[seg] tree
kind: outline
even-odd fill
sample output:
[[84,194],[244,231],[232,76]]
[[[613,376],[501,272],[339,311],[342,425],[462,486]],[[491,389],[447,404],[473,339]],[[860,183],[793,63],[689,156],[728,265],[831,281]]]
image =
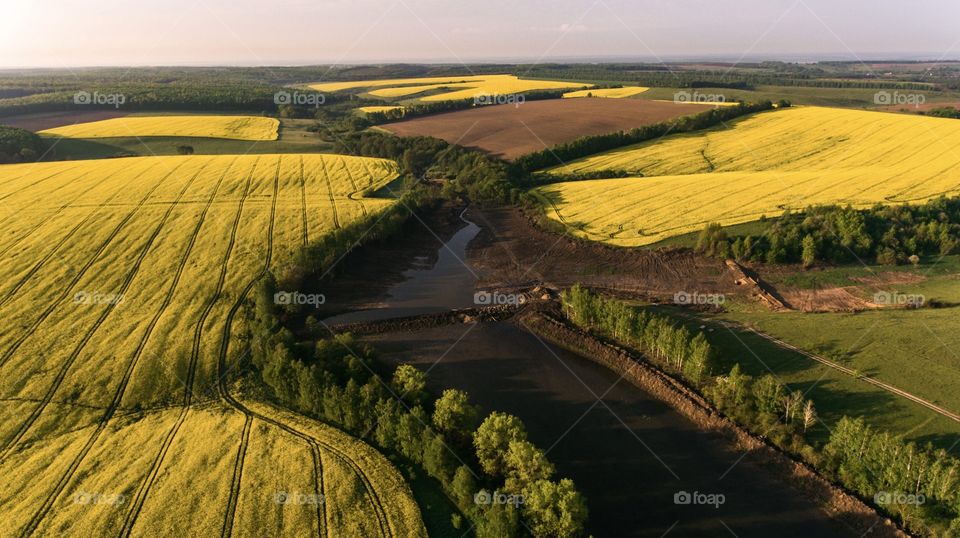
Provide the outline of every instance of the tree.
[[506,491],[517,494],[522,494],[525,488],[537,481],[550,479],[555,472],[555,468],[547,459],[544,452],[526,440],[515,440],[510,442],[504,461],[506,469],[506,482],[505,487]]
[[576,490],[572,481],[568,479],[562,479],[559,483],[541,479],[525,490],[524,497],[523,512],[534,537],[552,537],[567,538],[581,535],[588,515],[585,498]]
[[803,393],[797,390],[784,397],[783,401],[784,413],[784,418],[787,423],[792,423],[801,411],[801,407],[803,404]]
[[804,408],[803,415],[803,420],[804,432],[805,432],[816,423],[818,416],[816,411],[812,400],[808,400]]
[[456,470],[453,477],[451,487],[452,492],[456,500],[461,508],[465,508],[473,504],[473,497],[477,492],[477,484],[473,472],[465,465],[461,465]]
[[753,392],[758,410],[762,412],[779,416],[782,409],[785,392],[784,388],[773,375],[768,374],[755,381],[753,388]]
[[470,432],[474,431],[478,424],[479,418],[479,408],[470,404],[467,393],[453,389],[446,389],[436,402],[432,419],[434,427],[445,434],[459,440],[468,439]]
[[426,386],[426,374],[409,364],[402,364],[395,370],[391,384],[399,397],[413,405],[415,405],[422,401],[426,394],[425,390]]
[[474,445],[477,457],[483,471],[490,476],[504,476],[506,470],[504,461],[511,441],[525,441],[527,436],[523,422],[517,417],[502,412],[494,412],[489,415],[478,428],[474,435]]
[[513,505],[493,503],[480,508],[480,514],[477,518],[476,533],[476,538],[510,538],[522,536],[518,511]]
[[802,255],[801,255],[803,266],[807,268],[811,267],[816,261],[817,250],[816,245],[816,241],[813,236],[808,234],[802,239]]
[[433,432],[427,431],[426,434],[423,459],[424,467],[428,474],[445,484],[449,482],[455,472],[455,460],[449,448],[444,441],[442,436]]

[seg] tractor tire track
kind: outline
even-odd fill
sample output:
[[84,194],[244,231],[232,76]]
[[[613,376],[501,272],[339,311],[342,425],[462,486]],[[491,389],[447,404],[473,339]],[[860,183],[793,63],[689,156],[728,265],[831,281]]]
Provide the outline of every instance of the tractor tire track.
[[[229,349],[232,322],[237,312],[245,300],[247,295],[257,281],[261,279],[269,270],[273,253],[273,240],[279,183],[280,158],[278,158],[277,172],[275,178],[267,238],[267,249],[264,266],[255,278],[251,279],[229,311],[222,330],[221,345],[218,360],[218,375],[217,386],[221,397],[228,396],[226,377],[229,371],[226,367],[226,359]],[[241,444],[235,468],[234,479],[231,489],[221,535],[221,538],[227,538],[231,536],[236,513],[236,508],[242,476],[242,462],[245,457],[246,445],[249,435],[249,424],[252,420],[252,414],[244,412],[246,418],[245,427],[245,437]]]
[[49,306],[33,324],[30,328],[21,335],[0,357],[0,368],[4,365],[27,339],[35,333],[38,328],[57,307],[60,302],[65,299],[90,268],[99,258],[120,232],[133,217],[145,204],[152,194],[184,163],[180,163],[158,181],[139,202],[121,221],[111,232],[80,270],[68,284],[61,295],[50,302]]
[[336,229],[340,229],[341,227],[339,220],[337,208],[328,169],[325,161],[325,157],[321,156],[320,160],[323,171],[325,181],[327,186],[328,196],[333,216],[334,225]]
[[240,443],[234,467],[232,484],[225,517],[221,533],[221,537],[231,537],[242,477],[242,472],[245,460],[246,452],[248,448],[251,425],[253,419],[251,415],[246,415]]
[[309,443],[313,460],[314,468],[314,475],[315,493],[320,502],[316,503],[316,514],[318,525],[318,538],[326,538],[328,531],[328,524],[326,516],[326,502],[324,486],[324,481],[322,475],[322,460],[319,446],[316,441],[311,439]]
[[[53,213],[42,218],[38,224],[30,229],[0,251],[0,257],[5,256],[8,252],[26,239],[35,231],[40,228],[51,219],[57,216],[67,208],[77,205],[72,201],[61,206]],[[103,180],[76,196],[78,198],[88,193],[97,187],[102,185],[110,178],[115,177],[116,171],[106,176]],[[7,224],[7,222],[20,216],[19,211],[14,211],[0,222],[0,229],[4,228]],[[46,198],[57,192],[70,184],[66,183],[38,198]],[[79,175],[72,179],[71,183],[76,183],[92,173],[92,170]],[[37,198],[26,202],[28,206],[36,202]]]
[[[0,302],[0,308],[6,305],[27,282],[34,276],[36,272],[48,262],[72,237],[79,229],[93,218],[103,206],[108,204],[124,191],[125,186],[121,186],[118,190],[99,206],[91,212],[58,241],[54,248],[36,263],[14,286]],[[35,231],[44,225],[48,219],[52,218],[68,207],[75,205],[71,203],[63,206],[54,214],[50,216],[28,232],[13,244],[5,249],[4,253],[9,249],[26,239]],[[98,186],[116,174],[112,174],[102,181],[94,186]],[[151,165],[141,173],[145,173],[154,167],[152,163]],[[82,193],[85,194],[91,190],[93,187]]]
[[160,450],[155,458],[126,515],[119,536],[123,538],[130,535],[144,504],[164,462],[168,451],[186,418],[192,404],[195,373],[201,349],[203,328],[208,317],[221,296],[227,273],[228,264],[233,251],[244,204],[249,194],[252,179],[259,157],[254,162],[248,175],[244,189],[239,201],[236,213],[232,225],[228,245],[221,263],[221,268],[217,284],[211,298],[207,301],[194,329],[191,356],[185,386],[183,405],[177,419],[165,437]]
[[367,210],[362,201],[362,196],[360,196],[360,191],[353,175],[343,158],[339,156],[338,161],[343,168],[351,184],[352,191],[348,197],[350,199],[359,203],[363,215],[367,216]]
[[[161,306],[151,320],[133,355],[132,359],[117,390],[116,407],[119,407],[123,395],[140,357],[160,318],[169,306],[174,295],[207,214],[222,184],[224,176],[221,176],[203,210],[191,235]],[[0,461],[3,461],[16,444],[21,440],[52,399],[73,363],[102,324],[117,305],[111,304],[98,321],[85,336],[63,365],[53,385],[48,391],[41,405],[36,408],[9,441],[0,450]],[[203,171],[206,164],[187,183],[175,202],[170,205],[161,222],[142,253],[137,266],[134,270],[134,274],[138,273],[140,264],[171,213],[186,191]],[[124,292],[132,281],[131,277],[124,285]]]
[[301,201],[302,225],[302,243],[305,247],[309,242],[309,235],[307,209],[306,198],[306,192],[303,155],[301,155],[299,159],[300,177]]
[[[146,342],[150,338],[148,334],[142,339],[128,368],[123,381],[115,392],[113,399],[101,418],[94,432],[60,478],[37,512],[33,516],[21,534],[24,537],[32,535],[52,508],[56,500],[73,477],[75,473],[106,427],[109,421],[119,407],[126,385]],[[132,269],[126,277],[120,291],[121,294],[125,293],[138,272],[143,262],[163,228],[174,208],[178,206],[180,201],[195,179],[210,161],[208,161],[183,187],[175,200],[167,209],[141,251]],[[70,365],[98,328],[116,307],[115,303],[109,305],[94,327],[86,334],[77,349],[58,374],[57,387],[65,376]],[[168,290],[168,298],[164,301],[168,305],[171,294]],[[147,330],[152,333],[153,325]]]
[[[274,426],[309,443],[316,443],[342,460],[356,473],[363,483],[369,495],[383,536],[390,536],[388,519],[372,482],[360,466],[346,454],[330,444],[314,438],[274,419],[253,411],[245,406],[230,394],[227,379],[228,370],[226,366],[233,320],[255,284],[268,273],[272,261],[273,249],[273,238],[279,177],[275,181],[273,202],[268,233],[267,250],[264,266],[258,274],[247,283],[228,313],[224,323],[218,362],[218,391],[222,399],[235,409],[243,413],[249,420],[255,418]],[[221,538],[229,538],[236,510],[236,500],[239,495],[239,477],[235,477],[234,487],[232,487]],[[242,452],[238,456],[239,462]],[[246,447],[242,445],[244,452]]]

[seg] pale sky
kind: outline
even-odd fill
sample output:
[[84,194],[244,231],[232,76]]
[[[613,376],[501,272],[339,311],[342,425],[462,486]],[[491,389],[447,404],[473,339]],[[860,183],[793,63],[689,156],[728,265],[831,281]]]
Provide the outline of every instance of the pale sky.
[[418,61],[469,62],[495,59],[536,61],[549,59],[614,57],[651,61],[692,57],[819,59],[897,58],[960,59],[960,0],[552,0],[125,0],[8,0],[0,10],[0,67],[64,67],[122,65],[280,65]]

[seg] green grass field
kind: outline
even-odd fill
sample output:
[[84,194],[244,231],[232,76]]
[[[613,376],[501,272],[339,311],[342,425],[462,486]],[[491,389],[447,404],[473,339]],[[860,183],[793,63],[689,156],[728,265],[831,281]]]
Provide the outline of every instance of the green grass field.
[[[771,372],[782,382],[803,392],[814,401],[824,424],[816,432],[818,439],[825,441],[833,424],[843,416],[861,417],[878,428],[903,435],[909,439],[949,449],[960,439],[960,424],[919,405],[814,361],[800,354],[780,347],[749,331],[728,328],[713,322],[726,320],[748,324],[801,348],[813,351],[950,408],[960,408],[956,392],[951,390],[960,368],[960,359],[939,360],[947,351],[941,345],[939,354],[928,331],[921,332],[919,318],[915,318],[904,327],[904,319],[920,312],[877,312],[865,314],[811,314],[762,312],[752,308],[750,312],[739,311],[716,316],[697,315],[698,322],[681,316],[690,312],[672,307],[651,307],[695,329],[704,323],[713,330],[707,333],[708,339],[719,351],[719,371],[729,371],[737,362],[747,374],[757,377]],[[941,335],[949,334],[949,319],[957,313],[940,309],[943,316],[924,319]],[[853,354],[844,360],[829,350],[853,350]],[[955,347],[960,338],[954,337],[948,342]],[[911,349],[924,341],[923,350]]]

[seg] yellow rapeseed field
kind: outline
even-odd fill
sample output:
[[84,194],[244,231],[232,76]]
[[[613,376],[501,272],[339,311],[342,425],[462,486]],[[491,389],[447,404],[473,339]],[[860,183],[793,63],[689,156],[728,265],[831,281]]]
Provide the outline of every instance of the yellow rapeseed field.
[[405,107],[399,106],[365,106],[363,107],[358,107],[357,110],[362,113],[367,114],[371,113],[388,112],[395,110],[401,110]]
[[549,214],[583,236],[626,246],[647,245],[668,237],[694,231],[713,221],[728,225],[780,214],[786,209],[801,209],[812,204],[849,204],[862,208],[878,203],[919,203],[939,196],[960,194],[960,121],[945,119],[854,110],[802,107],[763,113],[721,128],[631,146],[577,160],[550,171],[559,174],[581,174],[617,170],[644,177],[561,183],[544,186],[536,191],[550,207]]
[[640,94],[649,90],[647,87],[628,86],[626,87],[616,88],[594,89],[580,90],[563,94],[561,98],[582,98],[587,97],[610,98],[625,98]]
[[0,535],[158,536],[261,535],[264,528],[284,528],[283,534],[351,535],[357,523],[341,515],[365,513],[365,536],[426,536],[424,525],[410,491],[391,463],[369,446],[321,423],[224,394],[219,379],[241,359],[240,333],[231,316],[243,302],[248,285],[268,267],[278,273],[291,260],[296,247],[366,215],[375,215],[393,202],[362,197],[361,193],[391,181],[399,173],[395,162],[333,155],[282,155],[145,157],[0,166],[0,252],[2,329],[0,333],[0,502],[5,508]]
[[376,97],[390,99],[407,98],[424,92],[442,89],[450,90],[438,94],[421,97],[418,101],[427,102],[467,99],[483,96],[505,95],[536,90],[542,90],[591,87],[591,84],[569,82],[520,79],[514,75],[478,75],[472,76],[432,77],[325,83],[314,84],[309,87],[319,92],[334,92],[348,89],[363,88],[370,88],[369,94]]
[[268,141],[277,140],[278,136],[279,121],[275,118],[252,116],[187,115],[172,116],[130,116],[77,124],[40,131],[41,135],[75,138],[148,137],[203,137],[258,141]]

